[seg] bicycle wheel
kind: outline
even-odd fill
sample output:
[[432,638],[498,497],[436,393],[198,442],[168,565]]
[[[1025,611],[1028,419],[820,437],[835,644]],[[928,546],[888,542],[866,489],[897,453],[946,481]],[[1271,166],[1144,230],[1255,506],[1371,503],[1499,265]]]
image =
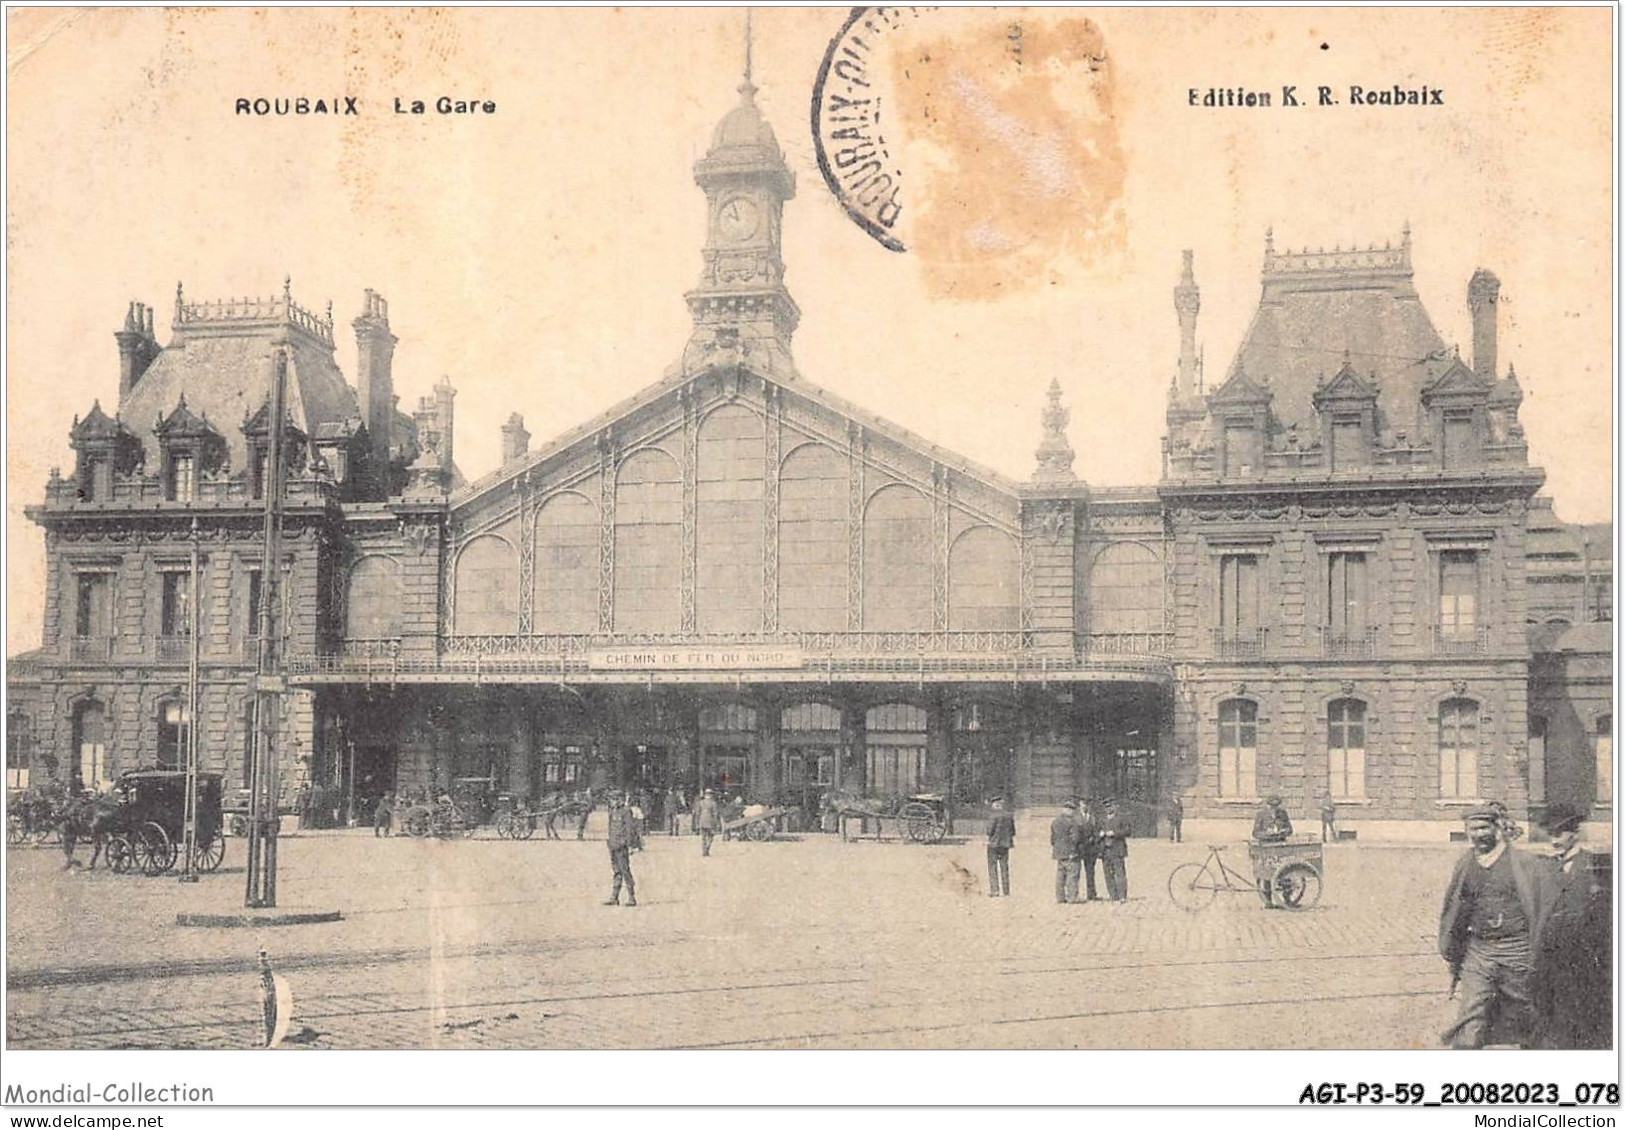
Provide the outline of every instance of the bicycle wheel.
[[430,827],[430,821],[428,812],[421,808],[414,808],[407,813],[403,822],[402,828],[405,834],[411,837],[420,838],[426,837],[429,833]]
[[1175,868],[1168,879],[1168,890],[1171,900],[1181,909],[1193,912],[1204,909],[1215,899],[1218,889],[1218,884],[1206,864],[1188,863]]
[[1322,892],[1322,881],[1318,872],[1307,863],[1293,863],[1277,873],[1275,881],[1276,893],[1285,908],[1293,910],[1307,909],[1317,904]]

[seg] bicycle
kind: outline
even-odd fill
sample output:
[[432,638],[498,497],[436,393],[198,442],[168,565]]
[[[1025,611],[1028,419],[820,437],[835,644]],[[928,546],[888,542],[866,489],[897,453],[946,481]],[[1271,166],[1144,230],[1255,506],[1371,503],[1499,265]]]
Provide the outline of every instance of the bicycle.
[[1290,910],[1308,909],[1318,903],[1322,890],[1322,859],[1319,842],[1304,840],[1274,844],[1249,843],[1249,853],[1255,871],[1252,879],[1227,865],[1223,856],[1225,845],[1209,845],[1209,857],[1202,863],[1187,863],[1175,868],[1167,881],[1170,899],[1182,909],[1194,912],[1209,906],[1221,890],[1231,893],[1257,893],[1267,908],[1274,894],[1283,908]]

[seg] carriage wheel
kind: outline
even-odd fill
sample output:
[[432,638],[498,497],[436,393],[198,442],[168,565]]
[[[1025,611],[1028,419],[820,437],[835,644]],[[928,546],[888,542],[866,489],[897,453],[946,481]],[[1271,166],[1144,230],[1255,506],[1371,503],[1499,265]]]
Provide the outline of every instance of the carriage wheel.
[[747,826],[744,831],[745,837],[755,842],[765,842],[771,839],[773,835],[773,828],[771,822],[763,819]]
[[1284,907],[1293,910],[1307,909],[1317,904],[1322,892],[1322,880],[1318,872],[1307,863],[1293,863],[1276,874],[1275,883],[1276,893]]
[[248,837],[250,828],[248,816],[238,813],[232,815],[229,822],[230,834],[235,837]]
[[935,832],[936,814],[929,806],[918,803],[911,803],[904,806],[899,814],[903,832],[911,841],[922,844],[935,842],[941,838],[941,834]]
[[1168,890],[1171,900],[1181,909],[1193,912],[1205,909],[1216,897],[1218,885],[1205,864],[1187,863],[1176,868],[1170,875],[1168,882]]
[[14,816],[8,816],[6,830],[6,844],[13,847],[21,845],[27,837],[27,831],[21,818]]
[[517,818],[510,812],[504,811],[498,814],[495,821],[495,833],[501,839],[510,839],[523,838],[518,835]]
[[534,815],[528,813],[516,818],[515,837],[521,840],[529,840],[533,835],[536,828],[536,821]]
[[154,876],[161,874],[173,866],[177,852],[174,845],[163,828],[154,822],[146,822],[132,836],[135,864],[145,875]]
[[412,809],[407,813],[403,822],[403,830],[406,835],[417,838],[422,838],[428,835],[430,828],[429,814],[423,809]]
[[114,874],[127,874],[135,865],[135,853],[130,840],[127,836],[121,834],[111,837],[105,849],[105,853],[109,868]]
[[223,862],[225,854],[225,843],[223,837],[217,835],[206,841],[199,842],[194,845],[193,858],[193,868],[200,872],[211,873],[217,870]]

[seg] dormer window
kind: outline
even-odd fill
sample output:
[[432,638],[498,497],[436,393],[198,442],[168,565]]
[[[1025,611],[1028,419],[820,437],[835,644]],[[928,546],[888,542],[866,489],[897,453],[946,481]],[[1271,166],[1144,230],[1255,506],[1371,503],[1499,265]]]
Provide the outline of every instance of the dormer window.
[[1226,421],[1223,432],[1223,473],[1228,476],[1253,474],[1257,471],[1259,463],[1257,429],[1249,422]]
[[188,453],[174,453],[170,458],[167,484],[169,501],[190,502],[195,500],[197,477],[195,455]]

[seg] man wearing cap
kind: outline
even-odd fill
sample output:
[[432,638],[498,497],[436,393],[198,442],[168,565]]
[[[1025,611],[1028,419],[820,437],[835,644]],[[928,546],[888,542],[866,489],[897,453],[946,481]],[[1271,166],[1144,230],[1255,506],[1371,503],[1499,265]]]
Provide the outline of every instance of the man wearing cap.
[[1001,796],[991,801],[993,812],[987,826],[987,855],[990,897],[1009,896],[1009,856],[1015,837],[1015,824],[1012,816],[1004,810],[1004,802]]
[[1104,803],[1104,817],[1100,825],[1100,853],[1108,898],[1112,901],[1127,901],[1126,856],[1128,852],[1128,840],[1131,829],[1126,813],[1121,810],[1116,799],[1108,797]]
[[1052,821],[1051,832],[1052,855],[1056,863],[1056,875],[1055,894],[1057,903],[1075,903],[1079,901],[1078,895],[1082,848],[1082,826],[1078,817],[1078,804],[1076,800],[1066,802],[1060,814]]
[[1488,804],[1468,812],[1463,818],[1471,848],[1456,864],[1442,905],[1438,948],[1451,969],[1451,995],[1460,987],[1461,1005],[1457,1020],[1443,1035],[1444,1042],[1455,1048],[1478,1048],[1492,1043],[1525,1045],[1531,1036],[1530,981],[1533,935],[1545,915],[1551,884],[1548,865],[1510,847],[1501,834],[1499,812]]
[[1548,806],[1540,822],[1549,834],[1552,854],[1551,895],[1547,910],[1535,931],[1530,990],[1535,1019],[1534,1046],[1549,1049],[1608,1049],[1612,1027],[1612,929],[1611,892],[1595,868],[1593,856],[1578,846],[1581,812],[1572,805],[1557,803]]
[[604,905],[619,905],[621,890],[624,882],[628,897],[626,906],[636,907],[635,883],[630,864],[630,851],[642,849],[639,822],[627,805],[624,794],[617,792],[612,794],[608,821],[607,840],[613,875],[612,897]]

